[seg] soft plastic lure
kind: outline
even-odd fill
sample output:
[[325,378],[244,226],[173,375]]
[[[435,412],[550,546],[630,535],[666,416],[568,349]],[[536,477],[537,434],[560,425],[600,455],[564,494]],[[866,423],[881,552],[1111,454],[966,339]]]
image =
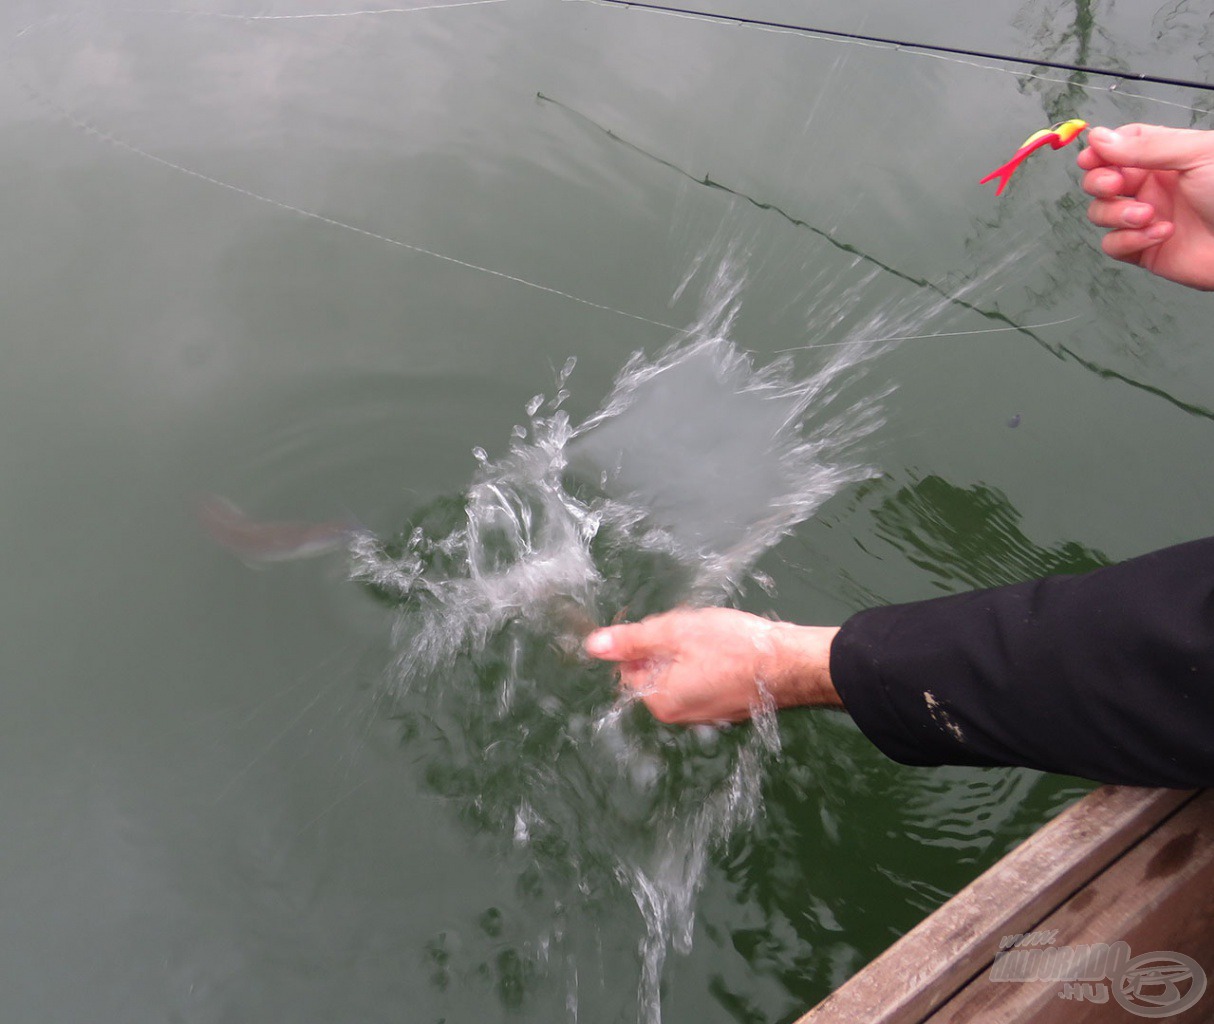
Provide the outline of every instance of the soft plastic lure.
[[996,195],[1001,194],[1013,173],[1029,155],[1047,144],[1056,150],[1068,145],[1088,126],[1086,121],[1079,119],[1072,119],[1060,123],[1049,129],[1038,131],[1027,139],[1008,162],[981,179],[980,185],[998,178],[999,184],[996,190]]

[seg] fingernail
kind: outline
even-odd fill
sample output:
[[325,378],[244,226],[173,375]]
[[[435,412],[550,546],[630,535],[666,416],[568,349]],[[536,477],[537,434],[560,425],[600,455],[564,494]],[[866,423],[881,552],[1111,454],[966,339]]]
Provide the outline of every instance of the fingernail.
[[593,656],[604,656],[610,652],[612,645],[610,634],[605,630],[599,630],[589,635],[584,642],[584,647],[587,653]]
[[1122,136],[1113,130],[1101,127],[1097,127],[1092,129],[1089,135],[1089,140],[1099,144],[1114,145],[1119,145],[1122,141]]
[[1146,237],[1152,240],[1161,240],[1168,237],[1172,229],[1170,223],[1164,222],[1157,222],[1146,229],[1145,233]]
[[1133,227],[1139,227],[1147,223],[1153,212],[1149,206],[1143,205],[1128,207],[1124,214],[1124,220],[1127,225]]

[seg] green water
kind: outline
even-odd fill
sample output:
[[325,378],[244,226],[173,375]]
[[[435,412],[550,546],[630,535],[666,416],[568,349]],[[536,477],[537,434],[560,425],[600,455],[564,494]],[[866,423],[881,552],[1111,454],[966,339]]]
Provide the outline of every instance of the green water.
[[[705,271],[679,292],[691,269],[730,257],[747,272],[732,338],[761,362],[789,349],[803,373],[863,323],[909,300],[940,302],[931,324],[874,361],[864,382],[886,419],[864,448],[875,476],[841,491],[760,562],[776,592],[749,589],[746,606],[805,622],[837,622],[857,608],[1098,564],[1208,533],[1214,372],[1206,298],[1106,262],[1086,221],[1071,150],[1034,157],[999,201],[974,183],[1035,129],[1065,117],[1210,126],[1210,94],[1049,73],[1037,78],[900,52],[554,0],[512,0],[440,10],[343,16],[364,6],[66,4],[55,1],[5,12],[0,272],[5,358],[0,390],[4,644],[0,648],[0,883],[0,1008],[12,1021],[360,1021],[567,1020],[635,1020],[642,918],[626,884],[601,889],[554,925],[562,855],[514,843],[494,794],[515,795],[509,759],[450,752],[443,737],[470,735],[471,696],[397,705],[392,612],[349,581],[341,558],[254,570],[211,545],[193,515],[200,494],[223,493],[261,517],[352,520],[390,536],[427,503],[461,494],[475,471],[474,446],[500,456],[529,399],[576,355],[567,408],[576,421],[594,412],[632,351],[657,352],[697,316]],[[764,813],[716,849],[698,894],[692,952],[665,960],[664,1021],[791,1020],[1084,790],[1084,783],[1021,772],[903,769],[884,760],[842,717],[798,712],[781,719],[782,755],[764,770]],[[1209,25],[1182,4],[1055,3],[815,4],[771,1],[746,10],[827,27],[1192,77],[1210,76]],[[609,678],[570,667],[578,701],[610,704]],[[593,820],[594,788],[573,807]]]

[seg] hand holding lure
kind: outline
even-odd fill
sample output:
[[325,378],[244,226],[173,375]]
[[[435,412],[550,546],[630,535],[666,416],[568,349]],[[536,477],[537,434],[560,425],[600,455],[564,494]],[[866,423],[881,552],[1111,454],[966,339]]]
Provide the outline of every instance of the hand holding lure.
[[1000,195],[1014,172],[1029,155],[1047,144],[1056,150],[1065,146],[1074,140],[1088,125],[1086,121],[1079,119],[1072,119],[1060,123],[1049,129],[1039,131],[1030,136],[1021,146],[1009,161],[980,180],[979,184],[984,184],[994,179],[1000,179],[995,195]]

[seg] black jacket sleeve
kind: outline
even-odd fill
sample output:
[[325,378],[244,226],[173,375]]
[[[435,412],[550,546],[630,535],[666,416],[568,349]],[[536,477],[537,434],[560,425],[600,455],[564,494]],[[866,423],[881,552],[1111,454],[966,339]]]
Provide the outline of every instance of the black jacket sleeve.
[[916,603],[869,609],[847,620],[831,647],[831,675],[845,706],[865,734],[892,759],[914,765],[1024,766],[1122,784],[1181,787],[1214,785],[1214,537],[1159,551],[1083,575],[1055,577]]

